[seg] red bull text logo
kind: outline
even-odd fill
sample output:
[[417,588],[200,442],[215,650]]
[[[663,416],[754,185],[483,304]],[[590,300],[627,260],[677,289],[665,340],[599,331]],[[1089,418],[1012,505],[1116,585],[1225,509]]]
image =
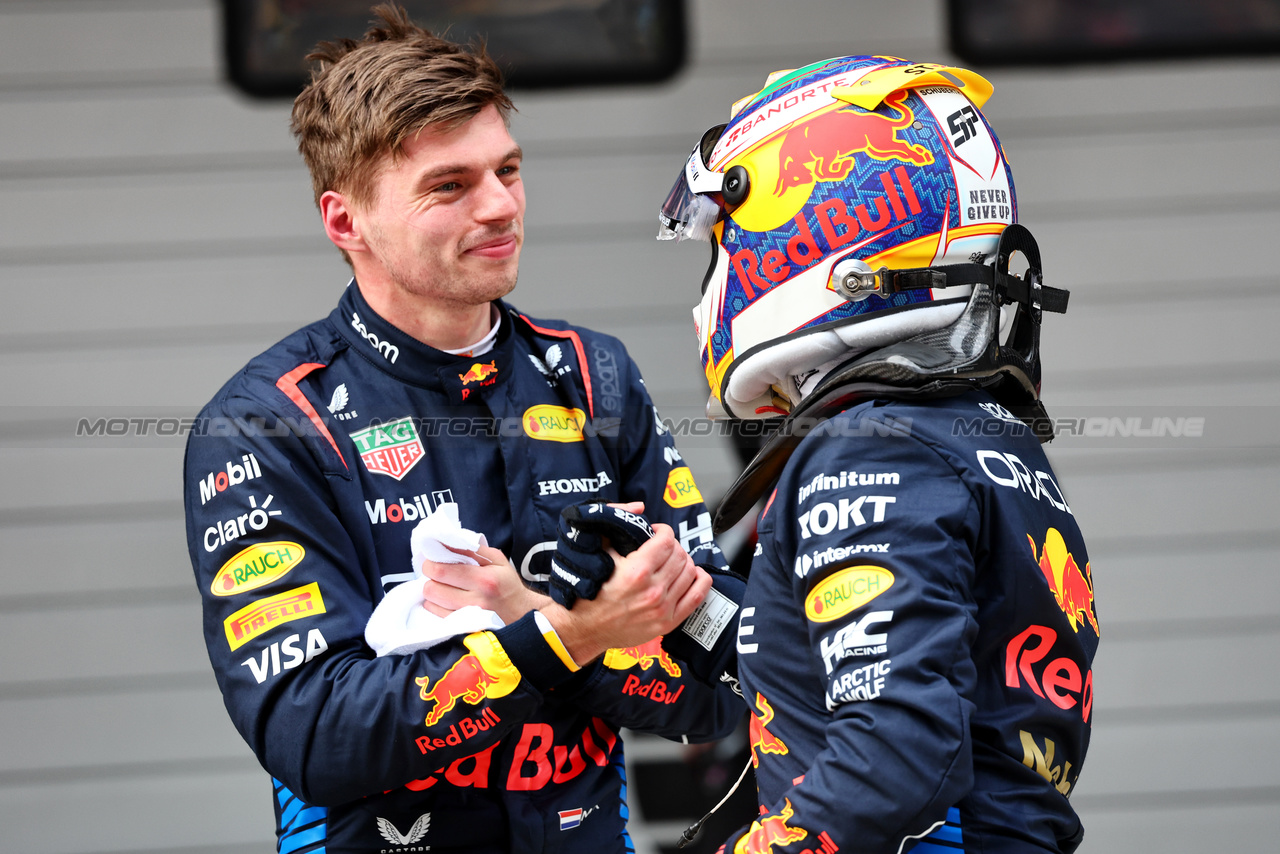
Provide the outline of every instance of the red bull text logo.
[[787,746],[767,729],[768,724],[774,719],[775,714],[766,698],[762,694],[757,693],[756,704],[759,714],[751,716],[749,723],[749,740],[752,751],[752,764],[754,768],[759,768],[759,754],[785,755],[789,753]]
[[1048,528],[1044,547],[1038,556],[1035,540],[1028,535],[1033,557],[1037,562],[1059,607],[1064,611],[1073,630],[1078,632],[1080,625],[1087,621],[1096,634],[1101,634],[1093,607],[1094,593],[1089,562],[1082,573],[1069,550],[1060,532],[1054,528]]
[[[730,258],[730,265],[749,299],[756,299],[757,291],[765,292],[808,268],[834,251],[852,244],[861,237],[865,243],[900,226],[924,211],[906,168],[899,166],[880,174],[879,179],[885,192],[853,207],[852,212],[844,199],[832,198],[813,206],[825,250],[814,233],[803,210],[795,215],[796,234],[787,241],[785,253],[777,249],[766,251],[762,258],[751,248],[738,249]],[[899,224],[890,228],[895,221]]]
[[460,382],[464,386],[474,383],[478,383],[482,385],[489,385],[496,381],[497,368],[495,360],[487,364],[473,363],[467,371],[458,375]]
[[[655,639],[640,646],[608,650],[602,663],[610,669],[625,670],[638,666],[640,670],[647,671],[656,664],[669,676],[677,679],[682,673],[681,667],[661,647],[660,639]],[[657,703],[672,704],[677,702],[684,689],[682,684],[673,691],[668,682],[660,679],[643,680],[639,674],[628,674],[621,689],[623,695],[645,697]]]
[[840,181],[845,179],[854,165],[854,155],[861,154],[883,161],[898,159],[922,166],[934,163],[934,157],[928,148],[899,139],[897,133],[915,123],[915,114],[904,103],[910,91],[902,90],[885,99],[883,105],[897,113],[897,118],[858,109],[838,109],[820,115],[789,129],[784,136],[778,155],[779,175],[773,194],[780,197],[789,189],[822,181]]
[[765,815],[752,824],[749,832],[736,843],[734,850],[735,854],[769,854],[776,847],[785,847],[805,839],[808,834],[803,828],[789,826],[788,821],[794,817],[794,809],[787,798],[783,810],[777,815]]
[[[554,728],[544,723],[526,723],[522,725],[504,787],[511,791],[537,791],[551,783],[562,784],[580,775],[592,764],[601,768],[608,767],[613,749],[617,743],[617,734],[600,719],[592,717],[590,726],[583,729],[576,742],[568,745],[556,744]],[[491,787],[492,754],[498,743],[478,753],[458,759],[432,776],[407,783],[405,788],[417,792],[425,791],[440,782],[440,776],[453,787],[486,789]],[[430,746],[435,749],[438,739],[433,739]],[[479,726],[480,718],[473,718],[475,725]],[[417,742],[421,750],[423,738]],[[490,725],[497,717],[490,717]]]
[[1038,675],[1033,666],[1045,659],[1052,650],[1058,636],[1056,631],[1049,627],[1032,625],[1012,639],[1007,645],[1005,660],[1005,678],[1007,687],[1020,688],[1023,681],[1036,696],[1047,699],[1060,709],[1068,710],[1080,703],[1082,720],[1087,723],[1090,719],[1093,698],[1092,671],[1088,670],[1082,679],[1081,668],[1073,659],[1066,657],[1056,658],[1046,663]]

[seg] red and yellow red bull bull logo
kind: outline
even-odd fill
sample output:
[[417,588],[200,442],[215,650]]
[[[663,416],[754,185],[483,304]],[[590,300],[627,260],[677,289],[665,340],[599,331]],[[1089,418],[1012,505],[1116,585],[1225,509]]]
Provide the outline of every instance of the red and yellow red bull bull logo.
[[420,687],[420,699],[432,704],[425,717],[425,726],[432,727],[439,723],[445,714],[454,709],[459,699],[474,706],[486,699],[501,698],[511,693],[520,682],[520,674],[510,664],[495,638],[490,633],[475,633],[464,638],[464,642],[471,652],[460,659],[435,682],[431,682],[430,677],[419,677],[414,680]]
[[884,105],[893,111],[894,116],[847,107],[832,110],[784,132],[778,154],[778,177],[774,190],[774,196],[782,196],[787,190],[821,181],[843,181],[854,164],[854,155],[861,154],[883,161],[898,159],[921,166],[933,163],[934,155],[923,146],[906,142],[898,137],[898,132],[911,126],[915,120],[915,113],[904,103],[909,93],[903,89],[885,99]]
[[1089,562],[1082,572],[1068,549],[1060,532],[1055,528],[1048,528],[1044,546],[1038,555],[1035,539],[1028,535],[1033,557],[1037,562],[1057,603],[1066,615],[1073,630],[1078,632],[1080,625],[1087,621],[1097,635],[1101,633],[1094,609],[1094,593]]
[[766,728],[776,715],[766,698],[761,694],[757,692],[756,701],[756,706],[759,713],[751,716],[749,723],[749,740],[752,751],[752,764],[754,768],[759,768],[759,758],[761,754],[785,755],[789,753],[787,746]]
[[496,381],[498,371],[495,360],[486,364],[478,363],[473,363],[469,369],[463,373],[458,374],[461,384],[465,386],[475,383],[483,385],[488,385]]
[[602,662],[605,667],[617,670],[627,670],[637,666],[642,670],[647,671],[656,663],[670,676],[679,677],[683,674],[680,666],[670,657],[662,646],[659,637],[639,646],[611,649],[606,652]]
[[783,809],[776,815],[764,815],[752,824],[749,832],[738,840],[734,848],[734,854],[769,854],[777,847],[784,847],[803,840],[808,836],[807,830],[799,827],[791,827],[788,823],[794,816],[794,810],[789,799],[785,799]]

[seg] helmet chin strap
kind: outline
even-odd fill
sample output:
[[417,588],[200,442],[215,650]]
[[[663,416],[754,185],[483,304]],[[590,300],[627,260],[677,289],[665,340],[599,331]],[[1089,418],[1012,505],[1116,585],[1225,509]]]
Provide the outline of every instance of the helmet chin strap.
[[[851,358],[831,369],[787,416],[778,429],[727,492],[716,510],[713,529],[719,534],[740,520],[776,481],[794,449],[809,432],[828,419],[865,398],[918,400],[954,396],[978,388],[987,388],[999,402],[1024,421],[1044,443],[1053,438],[1052,426],[1039,399],[1039,330],[1042,310],[1065,312],[1069,292],[1042,286],[1038,246],[1023,226],[1011,225],[1002,232],[995,266],[969,264],[891,272],[890,287],[940,287],[923,282],[951,281],[954,275],[978,281],[961,316],[949,326],[929,331]],[[1006,303],[1018,304],[1008,343],[1000,344],[1000,306]],[[1016,251],[1025,255],[1031,267],[1022,279],[1008,274],[1009,259]]]

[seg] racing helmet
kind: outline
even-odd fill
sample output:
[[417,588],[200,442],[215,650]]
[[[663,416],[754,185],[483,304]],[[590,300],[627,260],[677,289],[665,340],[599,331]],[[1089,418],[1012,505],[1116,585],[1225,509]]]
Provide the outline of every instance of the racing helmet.
[[733,105],[729,123],[711,128],[696,145],[659,213],[661,239],[710,241],[712,257],[694,315],[701,360],[711,391],[708,414],[757,419],[787,415],[832,367],[867,352],[949,327],[961,319],[980,280],[992,283],[1002,234],[1017,221],[1017,207],[1012,175],[999,142],[980,110],[994,88],[982,77],[965,69],[880,56],[846,56],[771,75],[763,89]]

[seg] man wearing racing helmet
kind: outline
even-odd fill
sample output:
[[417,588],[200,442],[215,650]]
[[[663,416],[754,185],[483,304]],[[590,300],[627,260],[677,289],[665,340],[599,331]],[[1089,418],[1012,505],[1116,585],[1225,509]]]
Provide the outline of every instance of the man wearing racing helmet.
[[[1085,541],[1039,443],[1052,437],[1040,400],[1039,329],[1042,311],[1065,312],[1068,293],[1043,285],[1037,243],[1018,222],[1013,180],[1002,149],[979,109],[993,91],[988,81],[964,69],[855,55],[773,75],[761,91],[735,104],[729,122],[704,134],[662,208],[660,239],[708,239],[713,253],[695,320],[712,415],[783,420],[721,504],[714,524],[722,531],[762,500],[758,539],[738,628],[738,676],[748,705],[761,815],[724,845],[725,852],[744,852],[1073,851],[1084,831],[1067,798],[1076,782],[1090,738],[1093,660],[1099,633]],[[1008,273],[1015,253],[1029,266],[1021,277]]]

